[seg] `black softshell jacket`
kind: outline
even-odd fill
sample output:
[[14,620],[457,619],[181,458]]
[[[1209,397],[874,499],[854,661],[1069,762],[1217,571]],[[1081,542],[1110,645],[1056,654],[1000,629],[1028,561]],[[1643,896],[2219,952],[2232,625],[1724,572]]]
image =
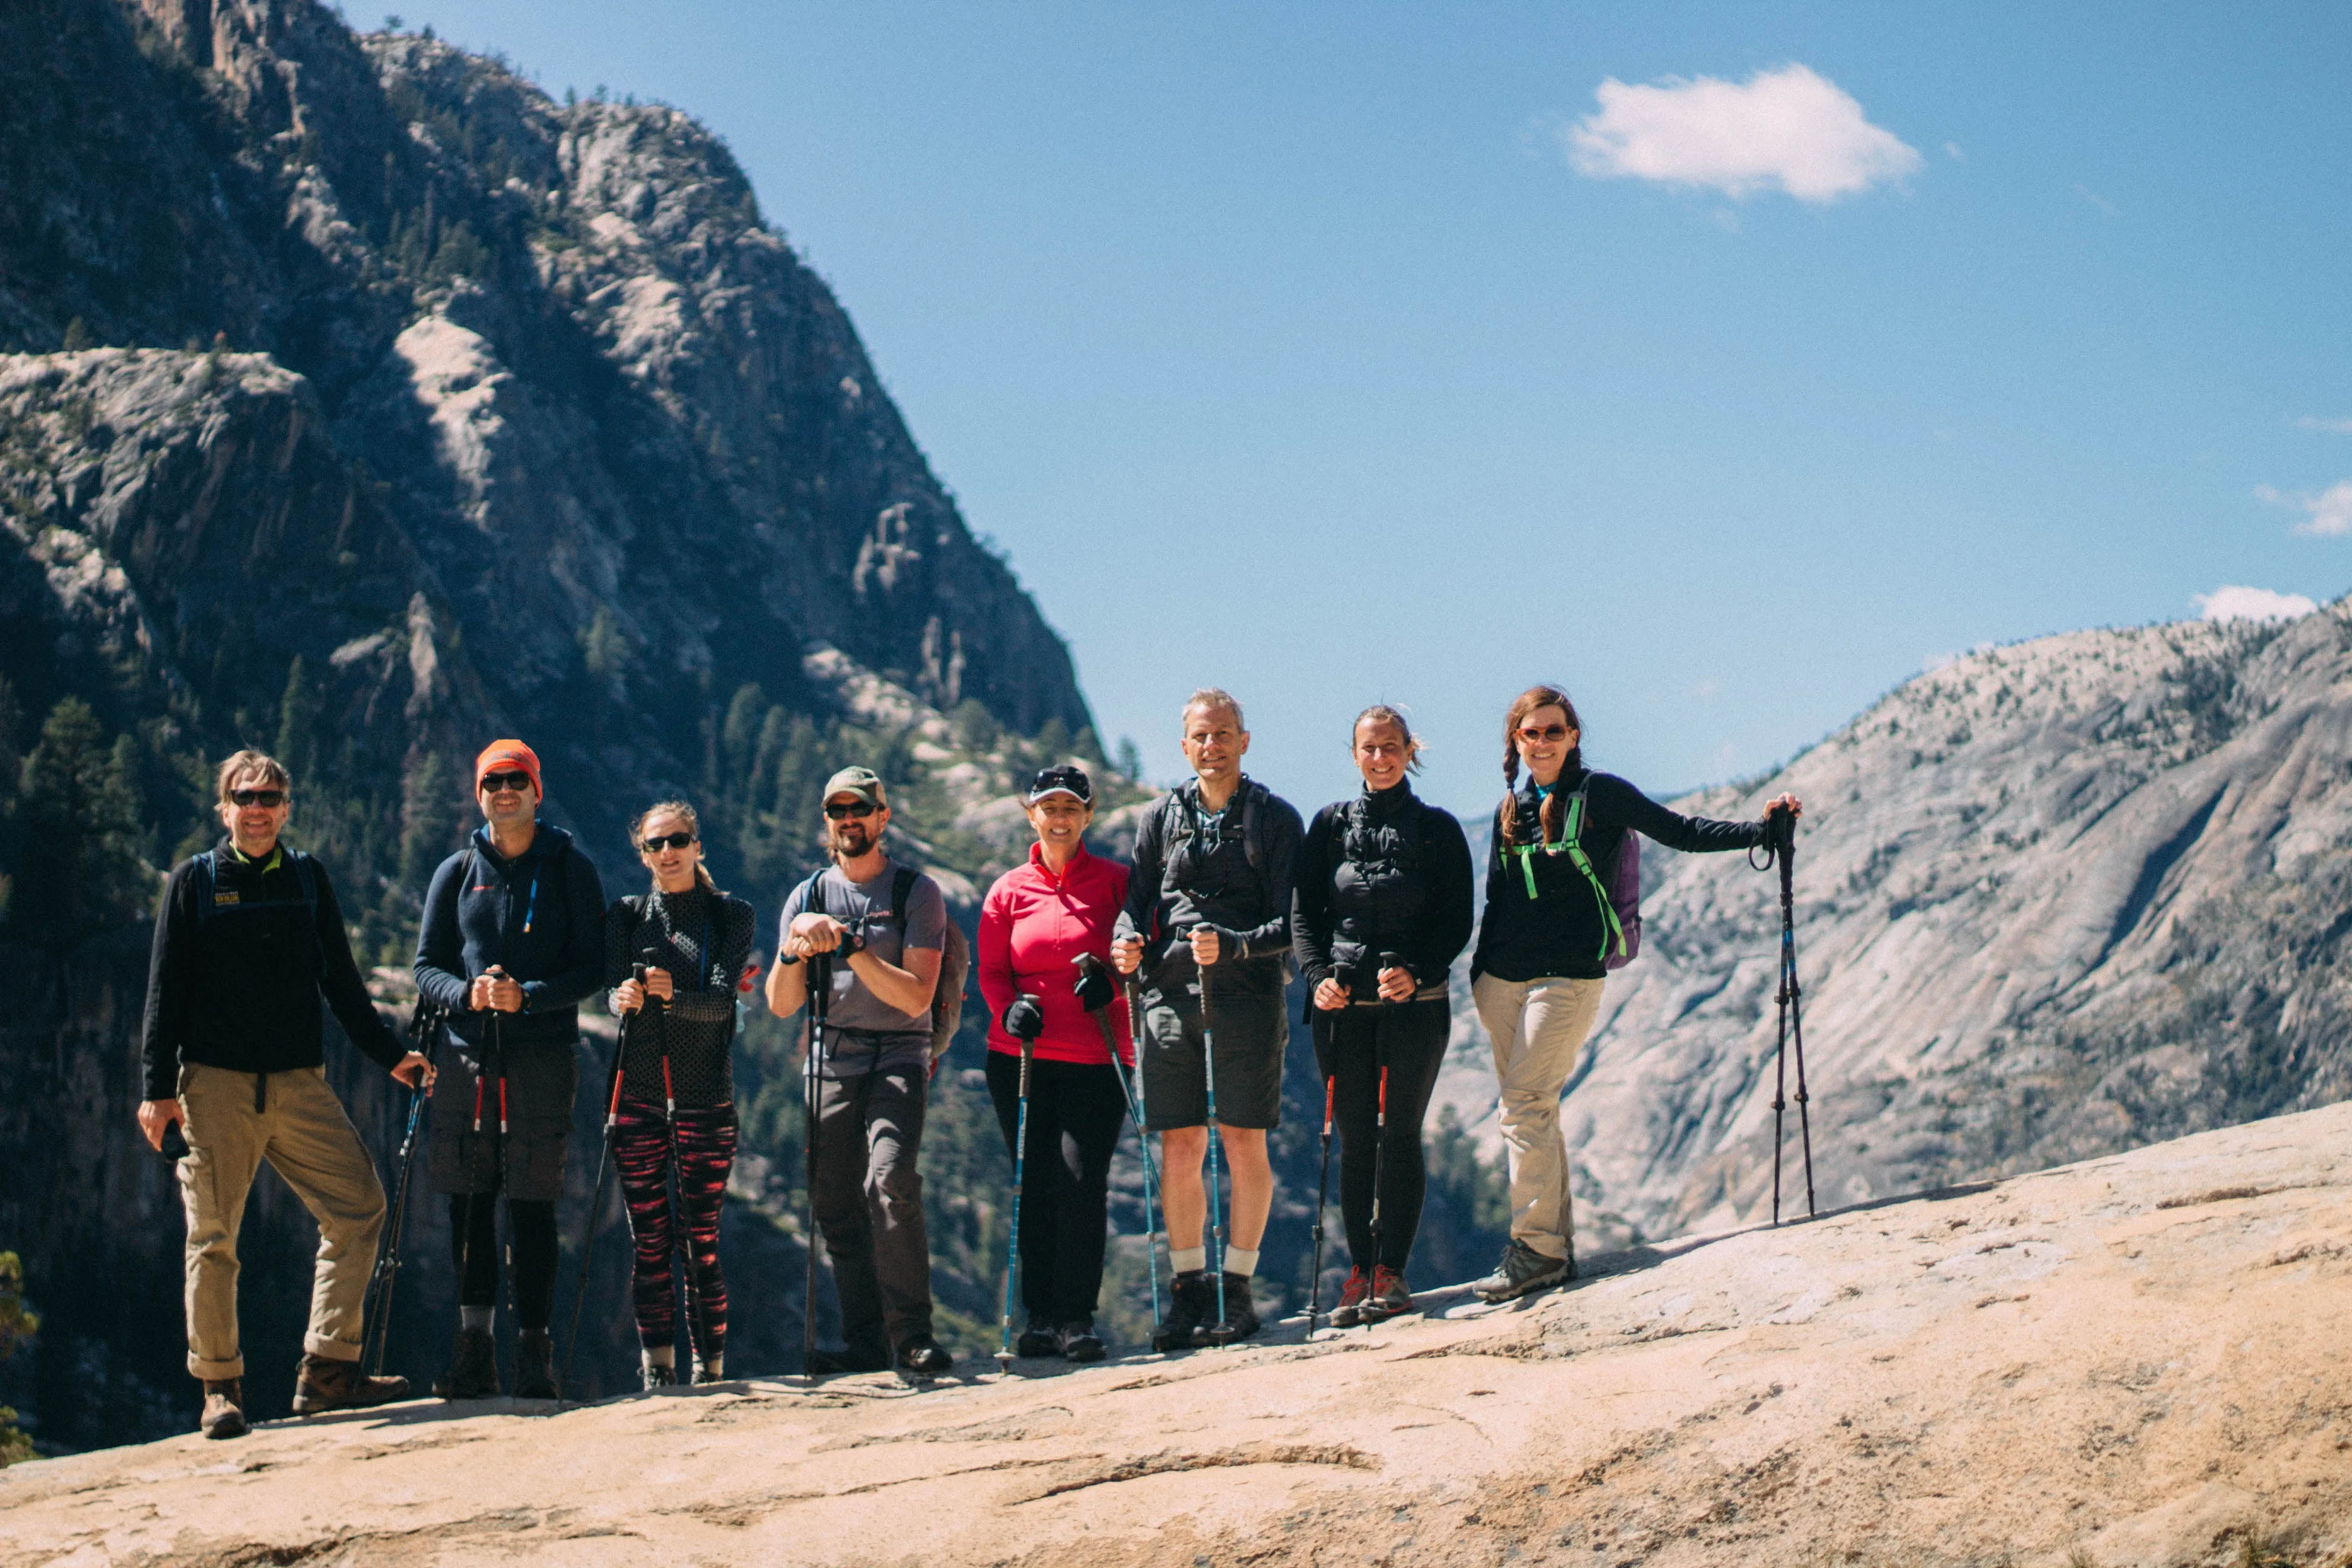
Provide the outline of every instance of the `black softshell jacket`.
[[[1539,798],[1530,777],[1497,808],[1486,869],[1486,904],[1471,972],[1517,983],[1549,977],[1601,979],[1606,974],[1602,948],[1607,931],[1598,895],[1567,854],[1537,852],[1525,864],[1516,852],[1506,858],[1500,827],[1505,808],[1516,811],[1519,845],[1539,843]],[[1635,831],[1668,847],[1685,852],[1717,852],[1746,848],[1762,841],[1763,825],[1682,816],[1648,798],[1624,779],[1572,766],[1563,770],[1555,789],[1571,794],[1589,779],[1586,813],[1578,839],[1603,887],[1610,886],[1625,832]],[[1526,882],[1531,868],[1537,893],[1530,899]]]
[[310,858],[289,847],[259,865],[245,861],[224,838],[207,868],[203,856],[181,863],[171,874],[154,932],[142,1032],[144,1099],[176,1098],[179,1068],[184,1061],[262,1074],[323,1066],[321,994],[349,1037],[369,1057],[389,1068],[404,1054],[394,1031],[373,1005],[352,953],[335,895],[323,867],[309,859],[316,903],[306,895],[298,861]]
[[468,846],[437,868],[428,889],[413,973],[420,991],[448,1012],[451,1032],[469,1047],[478,1047],[486,1038],[488,1015],[467,1009],[469,983],[497,963],[523,986],[523,1008],[502,1024],[502,1037],[508,1045],[538,1042],[571,1046],[578,1037],[577,1004],[604,984],[605,903],[597,869],[565,831],[541,822],[528,850],[509,862],[498,855],[485,829],[477,829]]
[[[1382,951],[1402,955],[1420,989],[1444,989],[1452,963],[1470,939],[1473,913],[1473,871],[1465,837],[1452,815],[1422,801],[1402,783],[1386,791],[1365,790],[1353,801],[1326,806],[1310,822],[1299,854],[1292,924],[1293,954],[1310,990],[1341,963],[1354,967],[1376,963]],[[1373,973],[1364,967],[1357,980],[1368,1001]]]

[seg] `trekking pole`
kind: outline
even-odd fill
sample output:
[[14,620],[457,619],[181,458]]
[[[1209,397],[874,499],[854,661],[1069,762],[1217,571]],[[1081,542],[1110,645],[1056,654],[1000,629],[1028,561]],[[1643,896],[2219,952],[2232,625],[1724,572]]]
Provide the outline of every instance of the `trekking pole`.
[[[1034,1026],[1020,1035],[1018,1100],[1013,1154],[1013,1176],[1006,1263],[1001,1309],[1001,1346],[994,1355],[1002,1371],[1009,1371],[1013,1359],[1012,1322],[1013,1280],[1019,1259],[1021,1206],[1025,1170],[1025,1150],[1031,1073],[1035,1031]],[[1038,998],[1024,994],[1017,999],[1036,1006]]]
[[[1381,1242],[1381,1194],[1385,1164],[1386,1103],[1389,1077],[1383,1034],[1376,1018],[1374,1025],[1374,1043],[1377,1072],[1374,1173],[1370,1225],[1377,1271]],[[1379,970],[1405,967],[1401,955],[1391,952],[1380,953],[1375,985]],[[1368,1318],[1364,1325],[1369,1329],[1374,1321]],[[1385,996],[1379,997],[1382,1005],[1388,1005]]]
[[1323,1254],[1330,1155],[1334,1118],[1336,1073],[1327,1073],[1325,1077],[1326,1099],[1321,1131],[1321,1154],[1318,1197],[1312,1231],[1313,1255],[1310,1276],[1310,1299],[1306,1334],[1311,1339],[1319,1310],[1319,1292],[1321,1260]]
[[1223,1265],[1224,1244],[1221,1213],[1221,1129],[1216,1108],[1214,1083],[1214,1058],[1210,971],[1214,965],[1196,964],[1200,985],[1204,1067],[1204,1085],[1210,1180],[1208,1224],[1212,1245],[1208,1263],[1213,1272],[1218,1330],[1227,1325]]
[[1779,1226],[1781,1203],[1781,1163],[1786,1054],[1793,1045],[1797,1083],[1795,1099],[1799,1110],[1809,1217],[1817,1215],[1810,1142],[1809,1101],[1802,1049],[1800,987],[1798,984],[1794,942],[1793,897],[1794,814],[1777,806],[1767,814],[1767,857],[1778,857],[1781,927],[1776,1062],[1773,1225]]
[[829,1015],[830,985],[830,956],[820,952],[807,958],[810,1016],[809,1038],[803,1074],[805,1147],[803,1328],[803,1375],[814,1382],[816,1327],[817,1234],[815,1205],[818,1163],[818,1104]]
[[[1150,1215],[1156,1184],[1156,1171],[1136,1093],[1128,1081],[1126,1067],[1120,1058],[1106,1001],[1087,1009],[1097,1023],[1122,1090],[1131,1121],[1136,1125],[1144,1175],[1148,1258],[1154,1323],[1161,1314],[1156,1249],[1150,1236]],[[1098,955],[1082,952],[1074,962],[1081,975],[1075,989],[1083,1005],[1087,986],[1097,984],[1107,990],[1110,984],[1107,966]],[[1134,1066],[1139,1081],[1140,1075],[1139,1052]],[[1130,1030],[1132,1034],[1135,1016],[1130,1005]]]
[[[388,1346],[389,1324],[399,1268],[406,1205],[424,1107],[432,1093],[429,1078],[414,1090],[404,1133],[396,1159],[397,1173],[388,1219],[388,1238],[379,1253],[363,1307],[363,1321],[366,1325],[366,1369],[369,1375],[381,1375]],[[438,1010],[421,998],[409,1028],[412,1037],[420,1040],[429,1068],[438,1056]]]
[[[689,1369],[709,1343],[709,1328],[703,1315],[693,1241],[686,1216],[686,1184],[667,1032],[656,1017],[656,1030],[660,1047],[666,1116],[670,1158],[670,1177],[664,1196],[670,1204],[671,1228],[675,1238],[675,1256],[682,1255],[684,1284],[688,1310]],[[648,1007],[658,999],[647,997]]]
[[[559,1400],[570,1387],[570,1374],[576,1354],[591,1261],[615,1131],[629,1029],[638,1009],[622,1016],[608,1080],[608,1112],[604,1126],[597,1173],[585,1221],[579,1256],[579,1275],[564,1362],[558,1382]],[[646,964],[632,965],[632,978],[643,990]]]
[[1164,1186],[1160,1183],[1150,1146],[1146,1082],[1141,1063],[1144,1033],[1136,976],[1130,973],[1125,980],[1123,988],[1128,1005],[1130,1037],[1134,1052],[1134,1114],[1139,1131],[1139,1142],[1144,1154],[1147,1184],[1146,1197],[1147,1252],[1156,1327],[1161,1318],[1159,1279],[1159,1235],[1165,1229]]

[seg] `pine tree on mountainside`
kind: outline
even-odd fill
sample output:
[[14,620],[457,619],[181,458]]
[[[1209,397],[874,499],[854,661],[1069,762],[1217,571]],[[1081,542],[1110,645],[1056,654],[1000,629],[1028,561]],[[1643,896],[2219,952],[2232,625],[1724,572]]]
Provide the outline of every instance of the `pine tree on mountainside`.
[[95,712],[80,698],[68,697],[58,701],[45,722],[40,742],[23,765],[17,806],[25,837],[10,898],[11,925],[62,946],[89,931],[136,915],[153,892],[153,875],[139,854],[141,833],[135,786],[136,744],[126,735],[109,747]]
[[[22,1265],[16,1253],[0,1251],[0,1361],[5,1361],[31,1341],[40,1327],[39,1317],[26,1307],[22,1291]],[[16,1411],[0,1405],[0,1468],[34,1456],[31,1441],[16,1427]]]

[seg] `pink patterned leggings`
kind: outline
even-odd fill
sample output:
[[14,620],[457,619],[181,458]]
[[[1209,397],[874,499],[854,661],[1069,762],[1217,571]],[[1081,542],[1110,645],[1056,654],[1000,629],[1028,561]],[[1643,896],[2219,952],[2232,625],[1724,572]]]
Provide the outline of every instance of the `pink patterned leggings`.
[[[614,1156],[629,1215],[635,1251],[634,1309],[641,1342],[648,1347],[675,1343],[678,1307],[673,1261],[677,1244],[670,1187],[671,1131],[662,1107],[623,1098],[614,1131]],[[677,1111],[677,1190],[690,1262],[695,1349],[707,1359],[723,1352],[729,1307],[718,1248],[725,1186],[736,1154],[738,1131],[734,1107],[728,1105]]]

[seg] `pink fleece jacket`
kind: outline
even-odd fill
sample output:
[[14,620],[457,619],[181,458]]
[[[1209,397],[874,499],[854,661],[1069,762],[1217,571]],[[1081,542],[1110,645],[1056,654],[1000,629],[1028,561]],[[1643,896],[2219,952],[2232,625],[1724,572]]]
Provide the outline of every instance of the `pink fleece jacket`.
[[[1074,994],[1076,955],[1088,952],[1108,962],[1113,924],[1125,902],[1130,871],[1125,865],[1091,855],[1082,847],[1059,879],[1045,867],[1040,847],[1033,845],[1028,864],[1002,875],[988,892],[980,915],[975,963],[979,987],[990,1011],[989,1048],[1017,1055],[1020,1044],[1001,1026],[1003,1011],[1024,991],[1039,998],[1046,1022],[1034,1047],[1038,1059],[1101,1065],[1110,1061],[1096,1018],[1086,1012]],[[1124,1060],[1131,1060],[1132,1049],[1123,992],[1105,1011]]]

